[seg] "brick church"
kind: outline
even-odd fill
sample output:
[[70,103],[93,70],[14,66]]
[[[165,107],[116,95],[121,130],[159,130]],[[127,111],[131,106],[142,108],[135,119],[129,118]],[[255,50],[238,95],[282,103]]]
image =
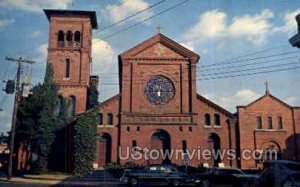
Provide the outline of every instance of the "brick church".
[[[252,150],[257,149],[255,156],[271,149],[279,153],[279,159],[299,159],[300,146],[300,108],[290,106],[274,96],[268,91],[260,98],[245,106],[238,106],[235,115],[202,96],[196,93],[196,66],[199,62],[200,56],[162,34],[159,33],[144,41],[119,55],[119,87],[120,93],[101,103],[97,111],[98,135],[97,156],[94,167],[102,167],[109,163],[115,162],[123,164],[127,162],[134,162],[138,164],[174,163],[180,165],[187,161],[189,165],[197,166],[201,164],[208,166],[231,166],[245,169],[261,167],[263,159],[251,158],[247,160],[242,158],[246,149]],[[92,40],[92,30],[98,28],[95,11],[55,10],[44,10],[50,23],[48,57],[48,62],[54,66],[54,80],[59,86],[59,92],[65,97],[69,98],[74,113],[78,114],[86,112],[87,90],[91,82],[98,82],[97,77],[91,76],[90,72],[92,60],[91,56]],[[144,148],[166,152],[172,150],[182,150],[183,156],[195,149],[196,154],[205,150],[235,150],[235,158],[223,158],[219,156],[205,159],[198,155],[186,160],[175,158],[164,159],[160,156],[155,159],[142,158],[137,160],[130,157],[124,159],[127,148],[139,147],[138,153],[143,156],[146,154]]]

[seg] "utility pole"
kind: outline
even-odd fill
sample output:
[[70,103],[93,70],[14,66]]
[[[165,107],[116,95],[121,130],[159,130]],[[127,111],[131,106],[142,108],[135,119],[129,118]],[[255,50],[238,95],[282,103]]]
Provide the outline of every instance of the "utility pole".
[[6,57],[6,60],[9,61],[17,62],[18,64],[17,77],[16,90],[14,103],[14,107],[12,119],[12,123],[10,136],[9,149],[8,171],[7,175],[7,179],[10,180],[12,176],[12,167],[13,155],[14,147],[15,131],[17,118],[17,114],[19,102],[21,98],[22,94],[21,85],[20,87],[21,79],[20,81],[21,76],[22,64],[25,63],[31,64],[35,63],[34,61],[22,59],[21,57],[17,59],[16,58],[12,58]]

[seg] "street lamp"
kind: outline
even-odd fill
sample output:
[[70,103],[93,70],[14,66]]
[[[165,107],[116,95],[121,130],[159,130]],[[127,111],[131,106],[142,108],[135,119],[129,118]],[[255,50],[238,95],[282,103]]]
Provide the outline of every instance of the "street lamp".
[[298,33],[289,39],[290,44],[294,47],[300,48],[300,15],[299,13],[296,17],[296,19],[298,27]]

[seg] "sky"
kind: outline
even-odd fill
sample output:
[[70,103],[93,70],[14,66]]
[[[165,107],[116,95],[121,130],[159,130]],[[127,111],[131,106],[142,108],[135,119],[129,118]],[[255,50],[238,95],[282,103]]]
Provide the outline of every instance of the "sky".
[[[246,105],[265,94],[265,82],[268,81],[270,93],[292,106],[300,106],[300,59],[300,50],[289,45],[288,39],[297,33],[297,25],[294,17],[300,13],[300,1],[292,0],[253,0],[249,1],[225,0],[72,0],[0,0],[0,80],[15,79],[17,68],[16,63],[4,60],[6,56],[17,58],[21,57],[37,61],[34,65],[24,67],[23,74],[30,72],[32,85],[43,82],[47,53],[49,23],[42,9],[68,9],[96,11],[99,28],[93,32],[92,56],[94,61],[91,74],[100,76],[99,97],[100,103],[118,93],[118,55],[124,52],[156,34],[158,25],[162,26],[161,33],[198,54],[202,57],[197,65],[197,92],[235,114],[237,105]],[[14,96],[0,91],[0,132],[6,132],[10,130]]]

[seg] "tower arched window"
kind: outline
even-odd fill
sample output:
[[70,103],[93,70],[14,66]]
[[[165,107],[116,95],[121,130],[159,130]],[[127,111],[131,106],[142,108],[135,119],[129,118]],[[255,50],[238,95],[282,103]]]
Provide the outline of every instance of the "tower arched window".
[[278,116],[278,129],[283,129],[283,121],[281,116]]
[[111,113],[110,112],[107,116],[107,122],[109,125],[113,125],[113,114]]
[[211,124],[210,114],[206,113],[204,117],[204,122],[205,126],[210,126]]
[[137,142],[138,141],[134,140],[132,142],[132,148],[136,147],[137,146]]
[[74,96],[70,96],[69,99],[69,112],[68,112],[70,116],[74,117],[76,113],[76,97]]
[[185,154],[187,151],[187,142],[188,141],[184,140],[182,142],[182,149]]
[[78,31],[76,31],[74,35],[74,47],[80,47],[81,45],[81,33]]
[[71,62],[70,58],[67,58],[65,62],[65,78],[70,78],[70,68]]
[[268,129],[273,129],[272,118],[270,115],[268,118],[267,116],[268,125]]
[[257,129],[262,129],[262,117],[261,116],[257,116]]
[[63,100],[63,98],[60,94],[57,99],[55,110],[55,114],[56,116],[60,116],[62,114],[63,110],[63,103],[64,105]]
[[57,36],[57,47],[63,47],[64,45],[64,32],[61,30],[59,30]]
[[67,31],[66,36],[66,47],[72,47],[72,33],[69,29],[69,31]]
[[102,113],[98,113],[96,116],[96,121],[98,125],[103,125],[103,114]]
[[216,126],[220,126],[220,115],[219,114],[215,114],[214,117],[214,125]]

